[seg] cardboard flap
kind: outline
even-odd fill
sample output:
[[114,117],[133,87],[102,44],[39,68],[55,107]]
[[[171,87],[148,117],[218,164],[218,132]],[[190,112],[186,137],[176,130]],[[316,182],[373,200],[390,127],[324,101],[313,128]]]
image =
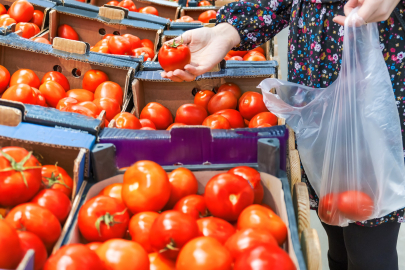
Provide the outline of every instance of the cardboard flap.
[[16,24],[11,24],[11,25],[4,27],[0,27],[0,35],[3,35],[4,36],[10,33],[15,31],[15,28]]
[[87,43],[82,41],[78,41],[55,37],[53,41],[52,47],[57,50],[66,51],[64,52],[79,54],[83,55],[84,54],[88,54],[90,50],[90,45]]
[[217,7],[221,7],[230,3],[235,2],[232,0],[218,0],[220,1],[215,1],[215,6]]
[[11,126],[18,126],[22,121],[23,116],[21,110],[14,108],[0,105],[0,125]]
[[[170,30],[164,31],[164,33],[162,34],[172,36],[174,35],[170,33],[173,31],[174,33],[174,30],[186,30],[195,29],[203,27],[202,23],[198,22],[189,22],[191,23],[185,22],[171,22],[170,26]],[[181,35],[181,32],[180,34],[176,34],[176,36]]]
[[111,20],[119,21],[123,19],[128,16],[128,9],[125,9],[120,7],[116,7],[108,5],[104,5],[104,6],[99,8],[99,16],[104,19]]

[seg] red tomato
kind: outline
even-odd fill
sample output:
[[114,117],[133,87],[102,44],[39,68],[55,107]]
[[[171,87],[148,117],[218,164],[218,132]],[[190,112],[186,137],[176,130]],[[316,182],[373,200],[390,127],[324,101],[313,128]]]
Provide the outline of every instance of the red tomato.
[[217,175],[210,179],[205,188],[204,198],[208,209],[214,216],[230,221],[234,221],[238,219],[239,214],[247,207],[253,203],[254,199],[254,191],[246,180],[239,176],[228,173],[223,173]]
[[318,214],[322,221],[328,224],[334,225],[338,225],[339,221],[339,215],[337,206],[338,204],[338,196],[332,193],[329,193],[320,199],[319,202]]
[[0,65],[0,94],[4,92],[7,88],[9,84],[10,80],[10,74],[8,70],[3,66]]
[[80,232],[87,241],[104,241],[115,238],[122,238],[125,236],[129,222],[129,216],[128,211],[123,203],[116,199],[106,196],[96,196],[85,203],[81,208],[78,215],[78,224]]
[[373,214],[374,210],[374,203],[372,198],[367,194],[363,192],[359,191],[348,191],[338,194],[338,209],[343,216],[354,221],[363,221],[368,219]]
[[152,49],[154,49],[154,45],[152,41],[148,39],[145,39],[141,40],[141,43],[142,47],[148,47]]
[[0,154],[0,205],[2,206],[11,207],[28,201],[39,191],[41,184],[41,166],[37,159],[25,149],[20,147],[2,147]]
[[36,104],[40,106],[47,107],[49,106],[47,104],[45,98],[39,90],[35,88],[31,87],[34,91],[37,97],[37,102]]
[[259,47],[257,47],[249,51],[250,52],[256,51],[259,52],[264,55],[264,53],[265,53],[263,48]]
[[8,17],[3,17],[5,18],[0,19],[0,27],[6,27],[12,24],[16,24],[17,23],[16,20],[13,19]]
[[21,35],[23,38],[27,38],[28,39],[32,37],[36,34],[36,28],[33,26],[36,24],[31,23],[19,22],[21,23],[17,23],[15,30],[17,33],[17,31],[21,31],[22,32]]
[[32,233],[27,231],[18,231],[18,238],[19,236],[21,246],[24,254],[30,249],[34,250],[35,254],[34,261],[34,270],[41,270],[43,267],[48,257],[46,248],[45,246],[39,237]]
[[186,65],[190,63],[191,57],[190,49],[185,45],[181,42],[177,44],[173,39],[173,43],[168,44],[168,43],[163,44],[159,51],[159,55],[158,59],[159,63],[163,69],[167,72],[172,71],[179,69],[183,70]]
[[90,49],[90,51],[100,53],[110,54],[110,53],[109,49],[107,45],[103,45],[101,46],[96,46]]
[[114,36],[108,39],[108,47],[111,54],[122,55],[126,55],[130,54],[132,47],[132,45],[128,38],[127,38],[120,36]]
[[204,197],[200,195],[193,194],[182,198],[176,203],[173,209],[174,210],[187,214],[191,216],[197,220],[198,219],[203,217],[208,216],[208,213]]
[[93,92],[83,89],[73,89],[68,91],[67,90],[66,95],[69,97],[71,97],[77,100],[79,103],[87,101],[92,101],[94,100],[94,96]]
[[143,127],[142,126],[138,118],[136,118],[133,114],[126,112],[122,112],[118,114],[112,119],[115,121],[114,126],[115,128],[124,129],[140,129]]
[[104,35],[102,40],[98,42],[102,42],[104,40],[106,45],[107,43],[108,45],[108,39],[116,35],[113,34],[108,34]]
[[90,250],[95,251],[104,243],[101,242],[93,242],[86,244],[86,248],[87,246]]
[[200,1],[199,3],[198,1],[198,6],[212,6],[212,4],[208,1]]
[[0,239],[0,267],[6,269],[16,269],[22,258],[23,258],[24,254],[18,234],[16,230],[9,224],[4,220],[0,218],[0,232],[1,230]]
[[158,10],[155,8],[151,6],[145,6],[147,7],[140,8],[138,12],[140,13],[149,14],[157,16],[159,16]]
[[224,60],[227,60],[225,61],[229,60],[231,60],[229,59],[233,57],[232,56],[228,54],[226,54],[226,57],[225,55]]
[[163,257],[157,253],[150,253],[149,256],[150,266],[150,270],[176,270],[175,264],[176,263]]
[[247,61],[245,60],[248,59],[250,56],[257,55],[264,57],[264,53],[262,53],[258,51],[252,50],[253,51],[249,51],[243,58],[243,60]]
[[228,91],[224,91],[226,92],[222,92],[218,93],[211,98],[208,104],[208,110],[210,114],[213,114],[219,111],[227,109],[236,109],[238,101],[234,94]]
[[162,213],[154,222],[150,231],[150,243],[152,248],[161,255],[166,258],[175,260],[178,255],[180,250],[186,243],[199,235],[198,226],[194,218],[178,211],[169,210]]
[[273,113],[269,112],[263,112],[256,115],[250,120],[249,124],[249,128],[255,128],[266,123],[271,125],[272,126],[276,126],[278,123],[278,118]]
[[62,225],[67,218],[70,212],[72,206],[69,197],[65,194],[57,190],[50,189],[46,189],[39,192],[31,201],[31,202],[43,207],[47,209],[52,212]]
[[82,102],[76,105],[82,106],[90,110],[96,117],[101,113],[101,109],[99,109],[99,107],[97,105],[90,101],[86,101]]
[[121,194],[122,192],[122,183],[113,183],[115,184],[111,184],[104,188],[98,195],[102,195],[114,198],[118,200],[123,203]]
[[107,74],[102,71],[98,70],[91,69],[84,74],[82,84],[82,88],[92,92],[96,92],[95,91],[100,84],[104,82],[109,81],[109,78]]
[[193,104],[185,104],[181,106],[177,109],[175,121],[177,123],[182,123],[188,125],[201,125],[206,117],[208,116],[206,109],[203,107],[199,105]]
[[129,34],[125,34],[121,36],[126,38],[130,41],[132,48],[131,46],[131,50],[142,47],[141,41],[139,37]]
[[228,91],[234,94],[237,99],[241,98],[242,92],[238,85],[237,85],[233,83],[226,83],[224,84],[223,84],[218,88],[217,93],[224,92],[224,91]]
[[243,58],[239,56],[234,56],[232,57],[231,57],[227,60],[239,61],[243,61]]
[[167,174],[160,165],[151,161],[139,161],[127,169],[124,175],[124,179],[122,191],[122,196],[126,205],[133,214],[145,211],[160,211],[165,206],[169,199],[170,195],[170,183]]
[[210,127],[212,129],[230,129],[231,127],[231,126],[228,120],[224,117],[223,116],[214,114],[207,117],[204,121],[202,125]]
[[261,178],[260,173],[256,170],[250,167],[246,166],[240,166],[229,170],[228,173],[229,173],[240,176],[241,177],[248,181],[254,190],[254,203],[259,205],[262,201],[264,196],[264,191],[263,187],[261,183]]
[[247,54],[248,51],[234,51],[232,50],[227,53],[232,57],[234,56],[238,56],[242,57]]
[[71,112],[80,114],[84,115],[88,117],[95,118],[98,116],[95,114],[89,109],[83,106],[79,105],[73,105],[69,107],[68,111]]
[[71,97],[67,97],[60,99],[56,107],[56,109],[63,111],[69,111],[71,106],[80,103],[77,100]]
[[120,105],[115,100],[108,98],[99,98],[101,99],[97,99],[93,100],[93,103],[97,105],[97,107],[101,110],[105,110],[106,112],[106,119],[109,121],[111,121],[116,115],[120,113]]
[[259,54],[253,54],[255,55],[250,55],[245,58],[244,56],[243,60],[246,61],[266,61],[266,59],[263,55]]
[[131,0],[123,0],[125,1],[121,1],[118,5],[120,7],[122,7],[128,9],[129,11],[133,11],[135,12],[137,11],[136,6]]
[[228,250],[222,246],[220,242],[214,238],[205,236],[196,238],[187,243],[181,251],[178,257],[176,264],[176,270],[191,270],[189,269],[198,270],[214,269],[217,270],[232,270],[232,258]]
[[194,104],[199,105],[203,107],[207,110],[208,110],[208,106],[209,100],[216,94],[210,90],[200,90],[195,96],[194,100]]
[[48,251],[51,249],[58,239],[61,233],[61,226],[58,220],[52,212],[36,204],[32,203],[25,203],[17,206],[10,211],[6,217],[6,221],[10,223],[14,228],[19,229],[24,229],[37,235],[41,239]]
[[168,128],[173,122],[173,118],[171,113],[167,108],[160,104],[156,102],[150,102],[145,106],[141,112],[140,117],[140,119],[148,119],[152,121],[155,125],[158,130],[163,130]]
[[237,110],[231,109],[226,109],[217,112],[213,115],[218,115],[222,116],[227,119],[230,125],[230,128],[244,128],[245,126],[244,121],[241,115]]
[[297,270],[289,255],[282,249],[275,245],[260,245],[256,247],[246,251],[241,254],[241,256],[236,259],[234,266],[234,270],[250,270],[263,269],[286,270]]
[[230,237],[236,232],[235,228],[228,222],[222,219],[221,219],[214,217],[205,217],[207,218],[198,219],[197,222],[199,228],[200,234],[200,235],[212,237],[219,241],[221,244],[225,244],[225,243],[228,239]]
[[209,23],[209,20],[212,19],[216,19],[216,14],[218,13],[214,10],[209,10],[207,11],[206,11],[199,15],[198,20],[202,22],[203,23]]
[[187,16],[183,16],[179,19],[175,20],[177,22],[194,22],[194,19],[192,17],[185,15]]
[[267,123],[265,123],[256,127],[257,128],[264,128],[271,127],[273,126]]
[[48,105],[55,108],[60,100],[67,96],[66,94],[67,94],[62,86],[56,82],[52,81],[47,81],[39,87],[39,90],[44,97]]
[[143,127],[139,130],[156,130],[156,129],[148,127]]
[[187,196],[192,194],[196,194],[198,190],[198,183],[196,178],[190,170],[186,168],[178,168],[169,173],[168,175],[171,187],[170,198],[165,207],[165,209],[169,209],[173,208],[178,201],[183,198]]
[[144,55],[144,62],[148,60],[149,59],[153,59],[155,55],[154,50],[148,47],[141,47],[132,50],[132,55],[135,56],[140,57],[138,56]]
[[9,16],[18,22],[28,22],[32,19],[34,12],[34,8],[32,4],[27,1],[24,0],[20,1],[15,1],[10,7],[8,11]]
[[73,181],[72,179],[63,168],[56,165],[45,165],[43,166],[42,167],[42,182],[45,187],[46,188],[60,191],[66,195],[71,199],[73,187]]
[[150,244],[149,238],[151,229],[154,222],[159,216],[159,214],[155,212],[142,212],[133,216],[130,221],[129,226],[129,232],[131,236],[132,241],[139,243],[145,250],[145,251],[149,253],[154,252]]
[[70,84],[66,77],[61,73],[56,71],[52,71],[47,73],[42,77],[41,84],[43,84],[47,81],[54,81],[60,84],[64,89],[66,91],[70,90]]
[[30,22],[35,24],[36,25],[40,28],[42,27],[43,20],[44,16],[44,13],[42,11],[38,10],[34,10],[32,20],[31,18]]
[[[13,73],[11,77],[10,82],[10,86],[16,85],[19,84],[26,84],[30,85],[30,86],[38,89],[40,86],[40,81],[36,74],[31,70],[27,69],[20,69]],[[24,1],[20,1],[18,2],[22,2]]]
[[105,5],[118,6],[119,2],[117,1],[111,1],[109,2]]
[[285,224],[280,217],[275,214],[271,209],[256,204],[248,207],[240,214],[237,225],[238,230],[247,228],[260,229],[268,230],[273,236],[277,241],[279,245],[285,242],[287,235],[287,228]]
[[185,124],[179,123],[174,123],[170,125],[167,129],[167,130],[171,130],[173,127],[178,126],[187,126]]
[[156,126],[155,125],[151,120],[147,119],[140,119],[140,122],[142,126],[142,128],[148,127],[152,129],[156,130]]
[[5,7],[3,6],[5,5],[0,4],[0,15],[7,14],[7,11]]
[[143,270],[149,270],[149,260],[148,255],[142,247],[142,246],[135,242],[127,240],[119,239],[111,239],[102,244],[96,251],[97,254],[101,260],[105,263],[106,267],[110,270],[118,270],[132,268],[130,269]]
[[101,83],[96,89],[96,90],[94,94],[94,99],[106,98],[110,98],[118,102],[120,106],[122,105],[123,101],[123,96],[124,94],[122,88],[117,83],[109,81],[108,81]]
[[65,24],[63,24],[59,26],[57,32],[58,37],[59,37],[72,40],[79,40],[79,37],[75,30],[70,26]]
[[2,96],[2,99],[14,101],[21,102],[25,104],[29,104],[36,105],[37,103],[37,97],[36,93],[32,88],[32,87],[26,84],[20,84],[12,86],[5,91]]
[[44,270],[55,270],[82,269],[97,269],[101,270],[105,269],[104,264],[94,251],[91,250],[83,244],[69,244],[62,247],[48,259],[45,265]]
[[249,121],[256,115],[262,112],[268,112],[268,110],[265,105],[263,101],[263,97],[262,94],[254,92],[245,92],[239,100],[239,110],[243,118],[249,120]]

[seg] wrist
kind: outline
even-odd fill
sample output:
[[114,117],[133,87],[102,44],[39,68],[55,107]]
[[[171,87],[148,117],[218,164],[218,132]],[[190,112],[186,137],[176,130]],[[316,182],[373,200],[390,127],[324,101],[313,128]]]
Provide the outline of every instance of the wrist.
[[229,50],[236,46],[236,45],[240,44],[240,37],[237,30],[230,24],[228,23],[221,23],[212,28],[214,32],[214,33],[217,37],[221,37],[229,47]]

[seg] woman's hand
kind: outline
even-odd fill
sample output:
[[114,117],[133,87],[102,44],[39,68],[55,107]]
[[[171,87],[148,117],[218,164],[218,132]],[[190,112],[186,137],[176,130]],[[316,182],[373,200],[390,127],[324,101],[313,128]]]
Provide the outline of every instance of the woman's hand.
[[[188,81],[193,81],[198,76],[209,71],[224,58],[230,49],[240,43],[240,38],[236,29],[228,23],[222,23],[212,28],[203,27],[195,30],[186,31],[182,36],[184,44],[188,46],[191,52],[191,63],[185,66],[185,70],[178,70],[167,72],[161,72],[162,77],[170,79],[177,82]],[[180,36],[175,41],[180,41]]]
[[344,12],[346,16],[336,16],[333,21],[343,26],[347,15],[348,16],[353,9],[359,7],[358,14],[366,23],[377,22],[383,21],[387,20],[392,13],[395,7],[396,7],[400,0],[349,0],[344,7]]

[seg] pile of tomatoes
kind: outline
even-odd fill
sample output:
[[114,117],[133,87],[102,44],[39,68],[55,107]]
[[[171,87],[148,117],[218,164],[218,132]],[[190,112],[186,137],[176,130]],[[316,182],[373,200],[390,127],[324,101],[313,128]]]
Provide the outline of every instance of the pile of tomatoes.
[[61,235],[61,229],[71,209],[71,203],[70,199],[72,195],[73,181],[64,169],[56,165],[46,165],[42,166],[34,156],[24,148],[16,147],[5,147],[0,149],[0,207],[5,215],[5,219],[0,218],[0,269],[15,269],[29,249],[33,249],[35,253],[35,261],[34,270],[42,269],[54,245]]
[[198,195],[198,182],[194,174],[186,168],[179,168],[168,174],[157,164],[151,161],[139,161],[127,169],[123,177],[123,183],[109,184],[96,196],[87,200],[79,210],[77,226],[86,244],[70,244],[63,247],[50,257],[45,266],[44,270],[53,270],[62,265],[82,267],[80,269],[99,269],[122,270],[128,269],[145,270],[149,269],[206,270],[228,270],[271,269],[275,266],[279,269],[292,270],[296,268],[289,256],[280,246],[286,241],[288,232],[286,225],[268,206],[262,203],[264,192],[259,172],[252,168],[244,166],[238,167],[212,177],[206,185],[204,195]]
[[245,61],[266,61],[266,58],[264,54],[264,50],[260,47],[256,47],[255,49],[248,51],[234,51],[232,50],[228,52],[224,59],[226,60]]

